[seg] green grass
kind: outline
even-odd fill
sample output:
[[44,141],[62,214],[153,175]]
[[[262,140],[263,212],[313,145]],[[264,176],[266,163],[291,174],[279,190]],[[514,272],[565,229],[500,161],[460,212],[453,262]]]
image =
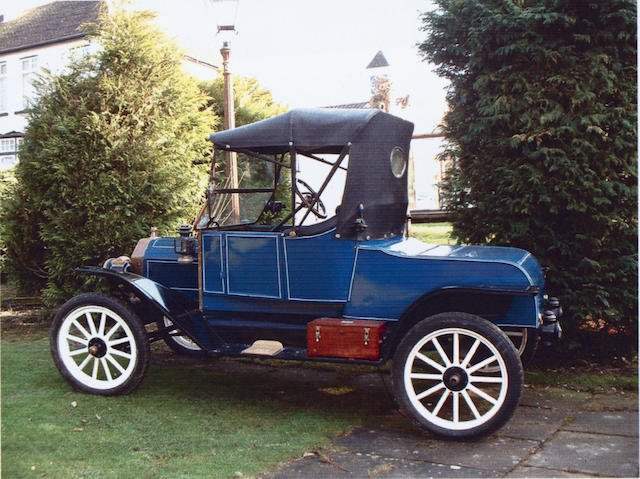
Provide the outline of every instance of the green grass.
[[411,224],[410,232],[410,236],[418,239],[424,242],[432,244],[455,244],[454,240],[451,236],[451,227],[450,223],[442,222],[440,223],[429,223]]
[[53,364],[46,339],[24,341],[2,339],[2,477],[89,477],[93,478],[232,477],[237,471],[247,477],[271,470],[279,463],[327,445],[333,437],[360,424],[368,417],[388,412],[392,405],[387,397],[374,398],[370,392],[357,390],[339,395],[284,380],[265,378],[263,374],[233,375],[182,365],[152,366],[141,386],[130,396],[103,397],[76,393],[62,378]]

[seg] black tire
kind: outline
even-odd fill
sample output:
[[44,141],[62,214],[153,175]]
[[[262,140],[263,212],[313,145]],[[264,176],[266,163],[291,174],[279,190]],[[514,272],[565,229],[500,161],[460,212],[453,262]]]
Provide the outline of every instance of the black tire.
[[519,328],[507,327],[502,329],[509,338],[514,344],[515,349],[518,351],[523,368],[526,368],[532,361],[536,353],[539,342],[539,334],[537,328]]
[[[194,342],[186,336],[178,336],[166,334],[163,337],[164,342],[176,353],[180,355],[195,357],[203,357],[207,355],[207,352],[203,350]],[[164,317],[156,322],[157,326],[159,330],[173,324],[168,318]]]
[[[512,343],[500,329],[485,319],[470,314],[453,312],[435,315],[420,322],[410,329],[401,341],[394,355],[392,373],[394,395],[401,409],[409,419],[419,427],[443,438],[465,439],[492,433],[508,421],[518,404],[523,389],[523,369],[518,355]],[[485,370],[490,365],[497,366],[493,372]]]
[[142,322],[132,309],[124,302],[113,297],[98,293],[87,293],[76,296],[64,304],[55,315],[50,334],[50,348],[56,366],[64,378],[76,389],[82,392],[106,396],[128,394],[138,386],[146,374],[150,359],[150,349],[147,334]]

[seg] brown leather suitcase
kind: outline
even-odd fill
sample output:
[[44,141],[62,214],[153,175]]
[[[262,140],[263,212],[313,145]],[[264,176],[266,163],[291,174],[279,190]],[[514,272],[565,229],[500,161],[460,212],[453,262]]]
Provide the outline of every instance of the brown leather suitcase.
[[363,359],[376,360],[380,358],[380,345],[386,326],[386,322],[365,320],[349,320],[337,318],[319,318],[308,323],[307,328],[307,352],[308,356],[338,357],[352,359]]

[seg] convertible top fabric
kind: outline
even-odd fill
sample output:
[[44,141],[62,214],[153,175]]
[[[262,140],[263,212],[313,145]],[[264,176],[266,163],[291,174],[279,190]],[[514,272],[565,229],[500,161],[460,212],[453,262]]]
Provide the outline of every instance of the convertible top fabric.
[[[292,147],[295,151],[317,154],[339,154],[346,145],[350,145],[347,177],[337,220],[336,233],[339,237],[347,239],[370,240],[402,235],[405,223],[408,202],[407,187],[407,167],[400,179],[391,174],[390,157],[394,148],[401,148],[407,160],[414,124],[376,109],[365,110],[351,109],[296,109],[275,117],[241,127],[212,134],[210,139],[216,147],[225,150],[244,149],[263,154],[287,153]],[[362,216],[367,226],[365,230],[358,232],[356,222]],[[360,214],[360,204],[364,210]]]
[[355,140],[360,132],[376,114],[385,114],[379,110],[331,109],[296,109],[280,115],[248,125],[215,133],[210,136],[210,140],[218,147],[225,149],[230,148],[244,148],[260,153],[287,153],[291,142],[297,150],[312,153],[339,153],[343,146]]

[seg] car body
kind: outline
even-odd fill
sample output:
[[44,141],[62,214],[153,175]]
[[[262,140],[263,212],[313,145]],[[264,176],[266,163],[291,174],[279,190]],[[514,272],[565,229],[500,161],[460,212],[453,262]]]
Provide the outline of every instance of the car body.
[[[179,237],[151,237],[140,240],[131,256],[108,261],[103,268],[83,267],[78,271],[107,278],[114,296],[86,295],[72,299],[56,316],[52,332],[52,349],[59,369],[75,387],[101,395],[131,392],[139,384],[146,341],[163,339],[179,353],[381,364],[393,359],[394,391],[399,404],[412,421],[431,432],[448,437],[468,437],[491,432],[506,422],[516,407],[522,388],[522,368],[518,352],[534,349],[540,332],[558,337],[561,309],[557,300],[546,295],[543,270],[531,253],[517,248],[426,244],[407,236],[407,163],[413,124],[378,110],[294,110],[264,121],[210,135],[217,152],[235,152],[272,167],[268,186],[240,188],[222,180],[208,189],[207,202],[193,227],[182,228]],[[343,196],[335,215],[328,218],[321,196],[338,171],[346,171]],[[303,159],[322,163],[330,170],[317,192],[298,176],[298,162]],[[245,214],[233,209],[243,205],[253,212],[254,220],[236,221]],[[144,325],[157,323],[157,331],[149,332]],[[212,164],[212,184],[219,173]],[[510,342],[505,331],[520,342]],[[315,216],[322,221],[307,224]],[[243,200],[244,195],[259,201]]]

